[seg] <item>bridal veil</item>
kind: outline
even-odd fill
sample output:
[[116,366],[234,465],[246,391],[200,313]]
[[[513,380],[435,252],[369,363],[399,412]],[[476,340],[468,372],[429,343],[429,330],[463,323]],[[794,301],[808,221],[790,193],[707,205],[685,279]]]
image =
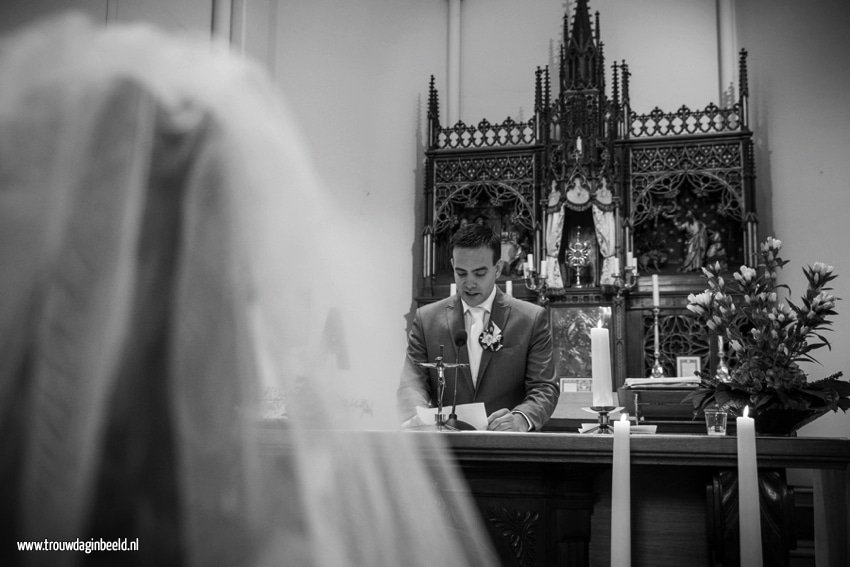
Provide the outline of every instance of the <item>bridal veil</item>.
[[[419,433],[358,431],[338,393],[340,368],[366,385],[369,368],[353,367],[338,328],[356,329],[351,304],[358,296],[350,259],[337,249],[340,234],[352,245],[358,235],[321,185],[299,140],[295,121],[278,91],[258,68],[201,40],[171,37],[145,26],[100,27],[76,16],[65,16],[18,31],[0,45],[0,473],[4,564],[288,565],[339,566],[493,565],[494,561],[479,522],[440,441]],[[65,541],[139,537],[137,553],[11,552],[13,539]],[[281,391],[281,420],[260,420],[264,393]]]

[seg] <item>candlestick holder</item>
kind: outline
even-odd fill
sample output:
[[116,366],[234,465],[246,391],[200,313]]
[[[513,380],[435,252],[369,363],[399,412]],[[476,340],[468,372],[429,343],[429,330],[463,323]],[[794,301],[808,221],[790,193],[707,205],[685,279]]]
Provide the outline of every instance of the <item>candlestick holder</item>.
[[615,406],[592,406],[588,409],[598,414],[598,425],[583,432],[586,434],[611,434],[613,431],[610,421],[610,413],[622,408]]
[[729,383],[731,379],[730,373],[728,367],[725,362],[725,349],[722,335],[718,337],[718,363],[715,375],[716,381],[723,383]]
[[659,337],[660,333],[659,328],[659,314],[660,310],[657,306],[653,308],[654,320],[654,361],[650,376],[653,378],[661,378],[665,377],[663,366],[661,365],[660,358],[660,352]]
[[637,285],[637,267],[625,268],[622,273],[617,273],[613,274],[613,282],[610,289],[613,290],[613,294],[619,299],[631,292]]
[[540,305],[545,306],[549,301],[546,293],[548,288],[547,281],[547,275],[524,267],[524,284],[527,289],[533,292],[536,292],[538,297],[537,303]]

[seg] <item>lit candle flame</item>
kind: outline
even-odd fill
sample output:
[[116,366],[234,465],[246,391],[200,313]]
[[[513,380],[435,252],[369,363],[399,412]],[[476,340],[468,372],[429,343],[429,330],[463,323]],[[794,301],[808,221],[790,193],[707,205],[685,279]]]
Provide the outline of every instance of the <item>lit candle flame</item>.
[[749,406],[745,406],[742,416],[742,417],[747,418],[749,413]]
[[627,422],[629,418],[628,415],[628,413],[622,413],[620,417],[620,421],[625,422]]

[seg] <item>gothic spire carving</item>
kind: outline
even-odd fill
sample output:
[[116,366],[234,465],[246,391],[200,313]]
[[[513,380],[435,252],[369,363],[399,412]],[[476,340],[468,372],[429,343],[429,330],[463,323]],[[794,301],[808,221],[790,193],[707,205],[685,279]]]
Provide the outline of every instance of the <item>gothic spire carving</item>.
[[602,81],[604,64],[601,51],[600,37],[597,17],[595,31],[591,23],[589,9],[587,0],[578,0],[571,23],[565,14],[563,36],[563,48],[561,54],[561,92],[568,91],[595,89],[601,90],[603,86]]

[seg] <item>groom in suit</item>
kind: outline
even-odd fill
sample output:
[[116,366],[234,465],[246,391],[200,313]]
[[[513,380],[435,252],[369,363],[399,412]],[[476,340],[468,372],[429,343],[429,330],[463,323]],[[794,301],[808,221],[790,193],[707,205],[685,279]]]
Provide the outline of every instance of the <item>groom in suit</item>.
[[[397,395],[402,419],[414,419],[416,406],[437,407],[438,378],[436,370],[419,367],[416,363],[434,361],[443,345],[444,362],[468,363],[470,368],[461,368],[457,373],[457,403],[484,402],[490,430],[511,431],[540,430],[550,417],[557,403],[559,389],[555,379],[552,341],[546,310],[540,306],[507,296],[495,284],[502,268],[500,239],[488,225],[470,224],[461,228],[451,239],[453,273],[458,291],[457,295],[417,308],[408,338],[407,354]],[[447,370],[443,406],[451,406],[453,399],[455,370]],[[465,330],[467,343],[455,344]]]

